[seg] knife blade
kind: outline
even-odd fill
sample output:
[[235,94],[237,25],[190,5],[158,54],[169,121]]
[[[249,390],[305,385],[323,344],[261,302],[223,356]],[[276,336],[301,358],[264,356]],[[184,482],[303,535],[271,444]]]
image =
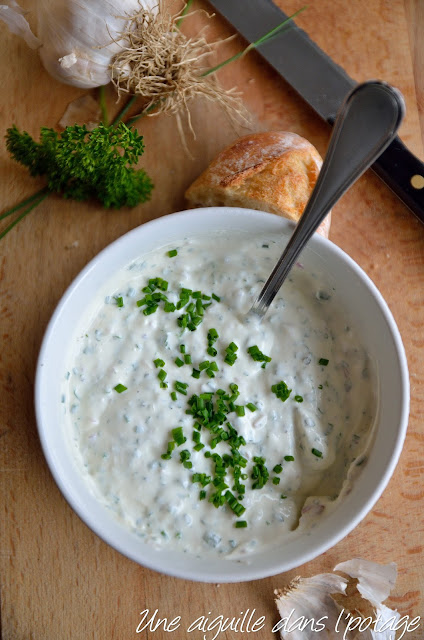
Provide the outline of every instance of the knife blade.
[[[357,83],[313,42],[306,32],[299,28],[294,21],[290,21],[287,28],[257,49],[258,54],[266,60],[327,123],[333,124],[338,111],[346,96]],[[374,171],[424,225],[424,165],[397,137],[371,167]],[[289,17],[270,0],[211,0],[207,1],[250,43],[254,42]]]

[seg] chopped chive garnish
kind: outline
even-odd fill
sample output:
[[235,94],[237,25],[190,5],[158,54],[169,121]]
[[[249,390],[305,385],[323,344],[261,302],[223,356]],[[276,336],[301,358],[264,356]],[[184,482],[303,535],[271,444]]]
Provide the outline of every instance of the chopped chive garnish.
[[204,500],[206,497],[206,492],[205,490],[201,490],[199,493],[199,498],[200,500]]
[[321,451],[314,448],[312,448],[312,454],[316,456],[317,457],[321,458],[323,454],[322,453]]
[[187,364],[192,364],[192,360],[190,355],[188,354],[184,354],[184,363]]
[[174,303],[166,301],[164,307],[164,311],[168,313],[173,312],[176,310],[176,307]]
[[194,378],[199,379],[200,377],[200,370],[198,370],[194,368],[193,367],[192,376]]
[[184,361],[182,360],[178,357],[175,360],[175,364],[179,367],[185,366],[184,365]]
[[166,460],[171,458],[172,451],[173,451],[175,447],[175,443],[174,441],[170,441],[169,443],[168,441],[167,451],[166,453],[161,455],[161,458]]
[[288,497],[286,495],[282,494],[281,494],[280,498],[282,499],[286,499]]
[[127,390],[127,387],[120,383],[113,387],[115,388],[113,389],[119,393],[121,393]]
[[323,385],[321,383],[318,387],[318,389],[322,390],[323,389]]
[[236,521],[234,525],[236,529],[237,528],[247,528],[247,521]]
[[284,460],[287,461],[294,461],[295,459],[294,457],[290,455],[286,455],[285,457],[284,455]]
[[115,296],[116,304],[117,307],[123,307],[124,305],[123,301],[123,297],[121,296]]
[[272,385],[271,390],[282,402],[284,402],[288,399],[290,395],[292,390],[288,388],[287,384],[283,381],[280,381],[280,382],[274,385]]
[[178,381],[175,381],[174,384],[174,390],[184,395],[187,395],[187,389],[188,385],[189,384]]
[[186,352],[186,346],[183,344],[181,344],[180,347],[180,352],[181,354],[185,354]]
[[177,256],[178,252],[176,249],[175,249],[168,251],[168,255],[169,257],[173,257]]
[[143,311],[143,315],[147,316],[152,314],[155,313],[158,308],[158,304],[153,304],[150,306],[146,307]]
[[256,405],[254,405],[254,404],[250,402],[246,404],[246,406],[251,412],[255,412],[257,409]]
[[294,398],[295,401],[299,403],[302,403],[303,401],[303,397],[299,395],[295,395]]
[[202,443],[199,443],[195,445],[194,448],[195,451],[199,451],[203,449],[206,446]]
[[212,293],[212,297],[215,301],[220,302],[221,298],[214,293]]
[[172,391],[170,394],[172,400],[175,401],[177,400],[177,395],[175,391]]
[[153,361],[153,362],[156,368],[163,367],[165,365],[165,361],[159,358],[158,358]]
[[323,366],[327,366],[329,362],[329,360],[324,358],[320,358],[318,362],[319,365]]
[[260,350],[257,345],[253,345],[247,349],[247,351],[252,358],[253,360],[264,363],[263,368],[265,368],[266,364],[267,363],[271,361],[272,359],[271,357],[266,355],[262,352]]
[[231,366],[233,366],[235,362],[237,359],[236,351],[238,350],[238,346],[233,342],[231,342],[225,350],[226,354],[224,360],[225,362]]
[[275,473],[281,473],[282,471],[282,465],[278,464],[274,466],[273,471]]
[[245,416],[245,410],[244,406],[240,405],[236,405],[235,408],[235,409],[237,416],[241,417]]
[[227,490],[225,494],[225,499],[232,511],[238,516],[242,515],[245,511],[246,510],[244,506],[239,502],[237,500],[233,494],[232,495],[231,491]]
[[280,478],[278,477],[273,477],[272,481],[274,485],[278,485],[280,482]]
[[251,476],[254,481],[252,485],[252,489],[261,489],[267,483],[269,476],[268,470],[265,465],[265,459],[261,457],[254,457],[253,460],[255,464],[253,468]]
[[187,439],[186,438],[183,434],[183,428],[181,427],[177,427],[172,430],[172,435],[175,442],[177,446],[179,446],[184,443],[185,443]]
[[159,371],[157,378],[158,377],[161,382],[164,382],[167,376],[166,370],[162,369]]

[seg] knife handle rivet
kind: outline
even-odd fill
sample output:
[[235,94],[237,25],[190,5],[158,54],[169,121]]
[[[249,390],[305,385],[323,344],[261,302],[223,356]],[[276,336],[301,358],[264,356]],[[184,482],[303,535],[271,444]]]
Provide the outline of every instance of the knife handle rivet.
[[416,190],[423,189],[424,187],[424,176],[417,174],[412,176],[410,182],[413,188],[418,189]]

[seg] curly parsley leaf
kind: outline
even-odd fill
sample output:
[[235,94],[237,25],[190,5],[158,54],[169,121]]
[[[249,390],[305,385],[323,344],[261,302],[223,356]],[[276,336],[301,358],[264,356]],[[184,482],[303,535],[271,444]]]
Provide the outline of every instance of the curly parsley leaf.
[[85,126],[75,125],[69,126],[61,133],[46,127],[41,128],[39,144],[26,132],[20,132],[15,125],[7,130],[7,148],[14,159],[28,168],[32,176],[44,176],[47,181],[47,190],[61,194],[64,197],[80,201],[95,198],[108,208],[132,207],[149,199],[154,185],[144,170],[133,168],[144,151],[143,137],[121,122],[115,127],[101,124],[90,132]]

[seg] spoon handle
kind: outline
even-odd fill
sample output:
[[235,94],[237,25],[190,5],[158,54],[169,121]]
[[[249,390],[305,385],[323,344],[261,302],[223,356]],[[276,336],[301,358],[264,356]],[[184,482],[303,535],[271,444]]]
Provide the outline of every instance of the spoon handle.
[[395,137],[405,112],[404,100],[400,92],[386,83],[379,81],[370,81],[358,85],[347,96],[338,114],[325,158],[317,182],[303,213],[282,255],[260,293],[251,310],[262,317],[278,292],[300,252],[324,218],[339,199],[346,191],[371,165],[391,142]]

